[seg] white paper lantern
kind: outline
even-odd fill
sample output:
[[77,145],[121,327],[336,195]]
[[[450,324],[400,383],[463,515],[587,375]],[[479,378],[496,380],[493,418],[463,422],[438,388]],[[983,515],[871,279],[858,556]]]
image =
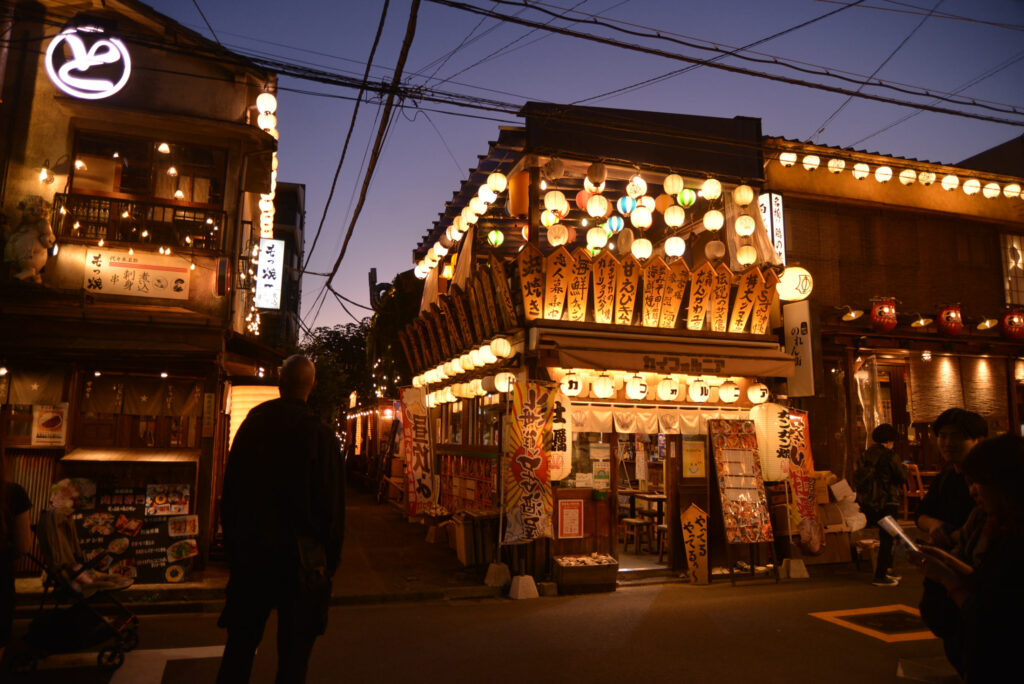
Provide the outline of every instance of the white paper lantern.
[[594,249],[601,249],[607,244],[608,238],[607,232],[604,228],[597,226],[589,229],[586,236],[588,246]]
[[509,358],[513,356],[513,349],[511,343],[505,338],[500,337],[494,339],[490,344],[490,350],[497,358]]
[[484,344],[476,350],[483,365],[489,365],[497,362],[498,358],[492,351],[489,344]]
[[487,179],[487,185],[493,192],[498,193],[504,192],[507,188],[508,183],[507,178],[503,173],[497,172],[492,172]]
[[779,161],[782,166],[786,167],[790,167],[795,165],[797,161],[797,154],[793,152],[782,152],[779,157]]
[[689,383],[688,390],[688,396],[691,402],[702,403],[707,402],[710,396],[710,387],[707,382],[700,378],[696,378]]
[[666,239],[664,246],[666,255],[670,257],[682,257],[686,249],[686,244],[684,239],[678,236],[673,236]]
[[923,186],[929,186],[935,182],[937,178],[935,172],[924,171],[918,172],[918,182]]
[[510,372],[503,372],[497,374],[495,377],[495,387],[498,392],[509,392],[514,384],[516,379],[514,374]]
[[547,231],[547,238],[549,243],[552,247],[556,247],[567,244],[568,239],[568,229],[562,224],[556,224],[556,225],[549,227]]
[[944,177],[941,182],[941,186],[944,190],[948,191],[952,191],[959,187],[959,178],[955,175],[951,174]]
[[1004,186],[1003,191],[1003,195],[1008,199],[1015,199],[1021,196],[1021,186],[1016,183],[1011,183]]
[[478,190],[477,197],[486,204],[489,205],[496,201],[497,195],[486,183],[479,186]]
[[647,182],[638,174],[632,177],[626,187],[626,191],[627,195],[635,199],[647,193]]
[[1000,188],[999,184],[994,182],[990,182],[985,185],[982,191],[983,196],[988,199],[992,199],[998,197],[1000,193]]
[[558,213],[548,210],[544,210],[541,215],[541,224],[546,227],[550,228],[560,222],[560,217]]
[[647,238],[641,238],[633,241],[630,247],[631,252],[635,258],[641,261],[645,260],[651,256],[653,249],[652,243]]
[[608,213],[609,204],[607,198],[599,194],[595,194],[587,201],[587,211],[590,216],[596,218],[602,217]]
[[747,207],[754,199],[754,192],[751,186],[743,184],[736,187],[733,191],[733,199],[736,205],[740,207]]
[[740,389],[736,382],[728,381],[719,386],[719,400],[725,403],[734,403],[740,398]]
[[672,227],[681,227],[685,221],[685,211],[680,205],[673,205],[668,207],[664,213],[664,220],[667,226]]
[[917,172],[912,169],[903,169],[898,176],[900,183],[906,186],[912,185],[917,179]]
[[614,382],[610,375],[602,374],[593,379],[591,383],[591,391],[596,398],[605,399],[611,398],[615,393]]
[[684,189],[684,179],[680,176],[676,174],[670,174],[665,177],[663,184],[664,192],[671,195],[676,195]]
[[633,226],[639,229],[644,230],[648,228],[652,225],[652,214],[650,210],[645,207],[638,207],[630,213],[630,220]]
[[468,206],[475,214],[480,215],[485,214],[488,208],[486,203],[477,196],[473,196],[469,201]]
[[774,403],[766,403],[750,408],[750,419],[754,424],[762,470],[763,480],[770,482],[787,480],[792,429],[789,413],[786,408]]
[[880,183],[884,184],[891,180],[893,176],[893,170],[887,166],[879,166],[875,172],[875,179]]
[[708,210],[703,217],[703,224],[706,229],[712,231],[720,230],[724,225],[724,216],[721,211],[715,210]]
[[468,206],[462,209],[461,214],[460,214],[464,224],[468,225],[472,225],[476,224],[479,216],[475,213]]
[[[656,202],[654,198],[649,195],[644,195],[637,199],[637,206],[647,209],[649,212],[653,213],[656,208]],[[669,197],[670,200],[674,202],[674,198]]]
[[854,178],[858,180],[862,180],[866,178],[870,175],[870,168],[868,164],[864,163],[856,163],[853,168],[852,174]]
[[813,171],[817,169],[820,165],[820,158],[818,155],[810,154],[805,156],[803,160],[803,164],[804,168],[808,171]]
[[965,181],[963,185],[963,191],[967,196],[972,196],[978,193],[981,189],[981,184],[979,180],[975,179],[970,179]]
[[414,269],[414,273],[415,277],[421,280],[425,279],[429,275],[429,270],[426,265],[421,262],[416,265]]
[[445,256],[449,253],[449,249],[445,246],[439,242],[436,242],[432,248],[437,255],[441,257]]
[[560,389],[566,396],[573,397],[579,396],[583,389],[584,382],[580,375],[574,372],[571,372],[564,375],[560,383]]
[[726,253],[726,247],[724,243],[718,240],[708,242],[705,246],[705,257],[709,260],[715,260],[723,258]]
[[780,298],[785,301],[799,301],[805,299],[811,294],[813,287],[813,279],[810,273],[802,267],[792,266],[785,268],[780,277],[780,281],[776,286]]
[[757,259],[757,253],[755,248],[751,245],[743,245],[736,251],[736,258],[738,263],[743,266],[748,266],[754,263]]
[[844,160],[836,158],[831,158],[828,162],[827,166],[829,171],[834,174],[838,174],[842,172],[845,168],[846,164]]
[[605,183],[596,184],[592,183],[589,177],[584,177],[583,184],[586,191],[591,194],[598,194],[602,193],[605,189]]
[[657,395],[659,400],[664,401],[673,401],[678,399],[679,393],[679,382],[670,377],[666,377],[659,382],[657,386]]
[[765,403],[768,399],[770,395],[769,387],[762,383],[754,383],[747,388],[747,397],[750,402],[756,405]]
[[737,217],[735,224],[735,230],[737,235],[745,237],[750,236],[755,232],[756,224],[755,220],[752,216],[744,214]]
[[639,375],[635,375],[626,382],[625,388],[627,397],[634,400],[642,400],[646,398],[648,393],[648,385],[645,379]]
[[472,370],[477,367],[473,360],[471,354],[466,353],[460,356],[460,362],[462,366],[467,372]]
[[455,357],[451,362],[452,369],[455,374],[460,374],[465,372],[461,364],[461,361],[459,357]]
[[620,231],[616,237],[616,248],[618,252],[623,254],[631,252],[632,243],[634,242],[634,235],[631,229],[627,228]]
[[276,112],[277,105],[277,101],[275,96],[267,91],[257,96],[256,101],[257,110],[261,113],[272,114]]
[[721,183],[717,180],[713,178],[709,178],[702,185],[701,193],[704,198],[708,200],[714,200],[721,196],[722,188]]
[[557,190],[553,190],[546,193],[544,197],[544,205],[547,210],[554,212],[560,212],[562,208],[567,202],[563,193]]

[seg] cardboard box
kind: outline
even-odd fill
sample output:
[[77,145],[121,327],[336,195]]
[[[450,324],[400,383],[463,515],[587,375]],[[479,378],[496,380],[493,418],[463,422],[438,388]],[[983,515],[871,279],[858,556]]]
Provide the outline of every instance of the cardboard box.
[[835,478],[834,474],[830,471],[814,471],[814,482],[815,504],[826,504],[830,501],[829,497],[830,491],[829,486]]

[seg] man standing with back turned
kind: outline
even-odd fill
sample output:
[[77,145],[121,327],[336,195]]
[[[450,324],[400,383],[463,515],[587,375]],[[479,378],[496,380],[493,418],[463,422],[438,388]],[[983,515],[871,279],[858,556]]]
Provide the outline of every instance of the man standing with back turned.
[[295,355],[285,359],[280,372],[280,398],[253,407],[235,435],[224,478],[221,516],[230,575],[225,607],[218,624],[229,632],[217,682],[221,684],[248,683],[254,659],[270,612],[277,608],[278,684],[304,682],[313,643],[325,630],[333,575],[339,563],[344,529],[344,467],[336,435],[307,410],[306,403],[315,381],[315,367],[307,357]]

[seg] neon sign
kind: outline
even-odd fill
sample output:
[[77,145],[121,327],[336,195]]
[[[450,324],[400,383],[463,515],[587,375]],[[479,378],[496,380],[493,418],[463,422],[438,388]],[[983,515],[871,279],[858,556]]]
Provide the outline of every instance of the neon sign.
[[131,64],[129,53],[121,40],[115,37],[107,37],[102,29],[94,26],[69,27],[57,35],[48,46],[45,59],[45,67],[52,82],[64,93],[82,99],[102,99],[112,96],[123,88],[130,76]]

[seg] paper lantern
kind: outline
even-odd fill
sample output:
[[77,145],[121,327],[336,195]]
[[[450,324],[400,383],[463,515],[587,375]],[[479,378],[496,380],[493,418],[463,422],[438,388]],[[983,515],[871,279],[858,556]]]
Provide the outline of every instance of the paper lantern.
[[603,195],[595,194],[590,197],[587,204],[587,213],[592,217],[597,218],[602,217],[607,213],[609,206],[609,202]]
[[766,403],[750,408],[750,419],[754,424],[762,470],[763,480],[770,482],[781,481],[787,479],[789,470],[789,459],[792,441],[792,426],[788,409],[776,403]]
[[442,257],[447,255],[449,252],[448,248],[443,245],[439,242],[436,242],[432,248],[436,254]]
[[874,301],[870,314],[870,319],[873,329],[878,332],[888,332],[894,329],[897,324],[897,317],[895,301],[891,300]]
[[483,365],[488,365],[496,363],[498,359],[497,355],[492,352],[489,344],[485,344],[476,349]]
[[671,236],[665,242],[664,247],[666,255],[670,257],[682,257],[686,249],[686,244],[684,239],[678,236]]
[[566,396],[575,397],[581,394],[583,387],[583,380],[576,372],[570,372],[563,376],[560,385],[560,389]]
[[709,260],[715,260],[723,258],[726,253],[726,247],[724,243],[718,240],[708,242],[705,246],[705,257]]
[[736,382],[728,381],[719,386],[719,400],[725,403],[734,403],[739,400],[740,393],[740,389]]
[[636,201],[634,198],[627,196],[622,196],[616,203],[616,207],[620,214],[627,216],[633,212],[637,205]]
[[277,104],[276,97],[272,94],[268,92],[264,92],[257,96],[256,101],[257,110],[261,113],[272,114],[276,112]]
[[629,214],[631,225],[642,230],[649,228],[652,224],[653,218],[650,210],[644,207],[638,207]]
[[599,194],[605,191],[606,183],[603,182],[596,185],[590,181],[588,177],[584,177],[583,183],[585,191],[591,194]]
[[622,230],[625,224],[623,218],[619,216],[611,216],[606,223],[607,228],[613,233],[617,233]]
[[864,163],[856,163],[853,168],[852,174],[855,179],[859,180],[863,180],[870,175],[870,168],[868,164]]
[[463,208],[460,215],[463,221],[467,225],[476,225],[479,216],[475,213],[468,207]]
[[641,375],[635,375],[626,382],[625,389],[627,397],[634,400],[642,400],[646,398],[648,393],[648,384]]
[[487,238],[490,245],[495,248],[499,247],[503,244],[504,240],[504,236],[502,231],[498,229],[492,229],[488,234]]
[[959,304],[952,304],[944,307],[939,311],[936,324],[939,332],[947,336],[957,336],[963,331],[963,325],[961,309]]
[[478,187],[477,197],[486,204],[489,205],[496,201],[497,195],[487,184],[483,184]]
[[634,240],[630,246],[630,250],[635,258],[641,261],[645,260],[651,256],[653,248],[652,242],[645,238],[639,238],[641,239]]
[[587,204],[589,200],[593,193],[589,192],[586,190],[581,190],[576,194],[575,201],[577,206],[580,211],[587,212]]
[[547,237],[549,244],[554,247],[565,245],[568,239],[568,230],[563,224],[557,224],[548,228]]
[[702,379],[698,378],[690,382],[687,391],[688,397],[692,402],[701,403],[707,402],[710,396],[710,386]]
[[696,191],[686,188],[681,191],[677,196],[677,202],[684,208],[690,208],[695,204],[697,197]]
[[846,164],[844,160],[836,158],[831,158],[827,165],[829,172],[834,174],[838,174],[842,172],[845,168]]
[[684,189],[684,179],[680,176],[676,174],[668,174],[663,181],[663,188],[664,192],[670,195],[676,195]]
[[529,239],[529,226],[527,225],[523,225],[521,229],[521,234],[524,241],[528,241]]
[[1000,193],[1000,188],[999,184],[994,182],[990,182],[985,185],[982,190],[983,196],[987,199],[992,199],[998,197]]
[[918,173],[918,182],[923,186],[929,186],[935,182],[937,177],[934,172],[923,171]]
[[455,374],[460,374],[465,372],[461,364],[461,361],[459,357],[455,357],[451,362],[452,369]]
[[588,247],[595,249],[601,249],[606,245],[608,240],[607,233],[602,227],[593,227],[588,230],[586,238]]
[[979,180],[975,179],[969,179],[963,183],[963,191],[967,196],[972,196],[978,193],[981,189],[981,184]]
[[429,273],[429,269],[421,262],[416,265],[414,269],[414,273],[415,277],[421,280],[425,279]]
[[488,207],[486,203],[477,196],[473,196],[469,201],[468,206],[478,216],[486,213]]
[[596,162],[590,165],[587,170],[586,177],[594,186],[602,185],[604,183],[607,177],[607,170],[604,164]]
[[554,181],[562,178],[564,171],[564,162],[556,158],[552,158],[540,168],[542,175],[545,179]]
[[917,172],[912,169],[903,169],[898,176],[900,183],[906,186],[912,185],[917,179]]
[[560,222],[560,216],[555,212],[548,210],[544,210],[541,215],[541,224],[546,227],[550,227]]
[[662,401],[673,401],[678,399],[679,391],[679,382],[670,377],[666,377],[659,382],[656,389],[658,399]]
[[626,187],[626,191],[627,195],[635,199],[647,193],[647,183],[639,174],[635,174],[630,180]]
[[487,185],[493,192],[498,193],[504,192],[508,186],[508,179],[503,173],[497,172],[492,172],[487,179]]
[[944,190],[948,191],[952,191],[959,187],[959,178],[955,175],[951,174],[944,177],[941,182],[941,186]]
[[1001,333],[1005,338],[1016,341],[1024,339],[1024,313],[1015,310],[1005,312],[1000,320],[999,324]]
[[506,203],[506,210],[509,215],[513,217],[525,217],[529,211],[530,196],[529,183],[529,171],[521,171],[508,178],[508,195]]
[[637,208],[644,208],[653,213],[656,208],[656,203],[653,197],[648,195],[644,195],[637,199]]
[[782,166],[786,167],[790,167],[795,165],[797,161],[797,154],[793,152],[782,152],[779,156],[779,161]]
[[801,267],[792,266],[785,268],[780,277],[780,281],[776,286],[780,298],[785,301],[799,301],[808,297],[813,289],[813,278],[807,270]]
[[614,381],[608,374],[601,374],[593,379],[591,383],[591,391],[596,398],[605,399],[611,398],[615,394]]
[[702,184],[701,195],[708,200],[713,200],[718,198],[721,196],[722,188],[721,184],[717,179],[709,178]]
[[735,224],[735,230],[737,235],[745,237],[753,235],[756,227],[756,222],[752,216],[743,214],[737,217]]
[[703,217],[703,224],[705,228],[710,231],[718,231],[724,226],[724,216],[721,211],[715,210],[708,210]]
[[1021,186],[1016,183],[1011,183],[1004,186],[1003,191],[1003,195],[1008,199],[1015,199],[1021,196]]
[[747,397],[750,402],[756,405],[762,404],[766,402],[770,395],[770,390],[764,383],[754,383],[749,386],[747,390]]
[[546,193],[544,197],[544,205],[547,210],[554,212],[560,212],[563,205],[566,204],[566,199],[563,193],[557,190],[553,190]]
[[500,372],[495,377],[495,387],[497,391],[504,393],[511,391],[512,388],[515,383],[516,379],[514,374],[510,372]]
[[467,352],[459,357],[460,363],[466,372],[473,370],[476,366],[473,361],[472,356]]
[[664,220],[666,225],[670,227],[681,227],[685,221],[685,211],[680,205],[673,204],[664,211]]
[[733,199],[736,205],[740,207],[747,207],[754,199],[754,192],[751,186],[743,184],[736,187],[733,191]]
[[807,154],[804,158],[802,163],[806,171],[815,171],[820,165],[820,156],[812,154]]
[[875,179],[880,183],[886,183],[893,178],[893,170],[887,166],[879,166],[875,172]]
[[490,342],[490,350],[497,358],[509,358],[513,355],[514,351],[510,342],[505,338],[499,337]]
[[751,245],[743,245],[736,251],[736,258],[739,264],[743,266],[748,266],[754,263],[757,259],[757,250]]

